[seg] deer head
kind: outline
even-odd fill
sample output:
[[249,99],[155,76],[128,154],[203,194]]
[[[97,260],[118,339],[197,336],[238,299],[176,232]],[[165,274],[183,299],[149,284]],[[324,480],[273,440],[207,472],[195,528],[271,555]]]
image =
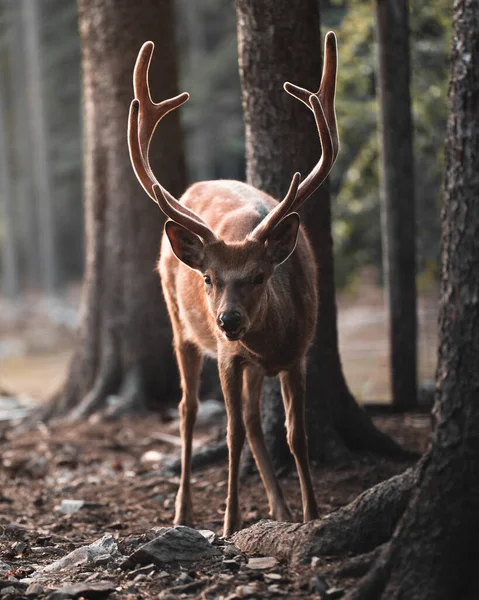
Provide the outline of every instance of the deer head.
[[223,338],[232,341],[238,340],[254,328],[267,298],[268,283],[276,268],[290,257],[295,249],[300,222],[297,209],[325,180],[336,158],[339,146],[334,105],[337,64],[336,37],[331,31],[326,37],[323,75],[318,93],[313,93],[288,83],[284,86],[286,91],[304,102],[313,112],[318,130],[322,152],[320,160],[303,182],[298,172],[294,175],[288,192],[282,201],[239,242],[229,242],[219,239],[211,227],[198,215],[182,204],[158,183],[150,167],[148,152],[151,139],[157,125],[163,116],[188,100],[189,95],[185,93],[157,104],[151,100],[148,82],[148,72],[154,47],[153,42],[146,42],[141,49],[134,69],[134,85],[135,97],[130,108],[128,136],[130,155],[134,170],[145,191],[159,206],[168,218],[164,228],[173,252],[184,265],[202,274],[208,307]]

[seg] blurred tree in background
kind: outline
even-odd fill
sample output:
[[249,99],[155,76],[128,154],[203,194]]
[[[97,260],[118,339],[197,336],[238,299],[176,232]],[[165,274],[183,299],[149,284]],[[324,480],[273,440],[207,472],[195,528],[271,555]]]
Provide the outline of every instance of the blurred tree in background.
[[[335,266],[338,286],[354,285],[355,275],[365,264],[381,268],[378,168],[378,149],[374,23],[373,4],[368,0],[322,1],[323,29],[332,28],[338,35],[340,58],[337,108],[341,139],[341,151],[331,181],[333,204],[333,232],[335,240]],[[234,3],[220,0],[176,0],[178,50],[180,61],[182,88],[193,95],[182,114],[190,181],[207,178],[226,177],[244,179],[244,142],[237,59]],[[52,192],[54,244],[58,268],[57,280],[61,285],[80,278],[82,267],[82,177],[80,57],[76,0],[35,0],[37,7],[49,170]],[[417,212],[418,271],[423,274],[419,281],[431,282],[437,273],[440,192],[443,167],[443,143],[445,132],[448,55],[452,6],[444,0],[428,5],[412,0],[410,13],[413,103]],[[33,183],[31,152],[37,151],[31,140],[24,101],[26,94],[24,44],[25,28],[20,17],[22,3],[17,0],[0,0],[2,81],[6,97],[6,134],[9,141],[14,213],[15,245],[23,288],[39,284],[38,217],[34,208],[36,191]],[[0,222],[1,245],[5,238],[4,222]]]

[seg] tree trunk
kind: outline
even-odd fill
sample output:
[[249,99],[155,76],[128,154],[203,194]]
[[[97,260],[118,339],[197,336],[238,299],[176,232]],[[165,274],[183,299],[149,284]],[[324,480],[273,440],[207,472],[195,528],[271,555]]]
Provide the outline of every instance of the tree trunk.
[[404,411],[417,407],[417,346],[415,221],[413,138],[410,95],[410,75],[408,5],[408,0],[376,0],[376,15],[379,65],[378,89],[380,105],[381,155],[381,205],[383,266],[386,295],[389,311],[390,362],[393,408]]
[[27,99],[28,107],[27,116],[30,127],[31,141],[33,150],[31,154],[32,162],[32,170],[38,223],[40,266],[41,280],[43,291],[47,296],[52,296],[57,286],[57,272],[55,248],[55,235],[54,216],[48,157],[48,146],[46,130],[46,115],[44,107],[44,92],[42,83],[41,60],[42,51],[39,32],[39,25],[38,4],[29,0],[21,0],[21,7],[24,30],[26,78],[27,82]]
[[[132,74],[137,54],[143,42],[153,40],[158,48],[150,72],[152,95],[156,102],[177,94],[177,69],[174,42],[173,0],[138,0],[133,3],[128,0],[79,0],[79,11],[84,89],[86,252],[86,268],[82,303],[80,336],[65,386],[50,405],[50,414],[60,416],[69,413],[71,418],[83,417],[104,406],[109,397],[119,397],[121,409],[162,404],[178,386],[173,374],[176,370],[171,349],[171,332],[158,277],[154,270],[158,254],[163,222],[161,211],[148,199],[136,180],[129,159],[126,137],[128,110],[133,97]],[[150,153],[153,168],[167,189],[178,196],[183,189],[185,179],[183,150],[178,113],[173,113],[163,121]]]
[[[284,196],[295,170],[306,176],[318,160],[320,153],[319,139],[312,115],[301,103],[287,95],[282,88],[284,81],[290,81],[314,91],[318,88],[321,75],[322,61],[317,0],[296,3],[285,0],[236,0],[238,26],[239,58],[246,132],[247,181],[277,198]],[[338,461],[349,457],[349,451],[359,449],[399,454],[400,449],[392,440],[375,429],[369,418],[356,404],[345,383],[339,355],[333,265],[329,187],[326,183],[310,198],[301,212],[317,257],[319,269],[318,283],[320,308],[316,341],[309,355],[307,401],[307,421],[309,428],[310,457],[319,460]],[[263,424],[270,451],[279,467],[291,460],[284,433],[284,415],[278,382],[272,379],[266,383],[263,407]]]
[[36,217],[35,194],[32,175],[33,153],[33,145],[30,139],[30,129],[28,121],[28,101],[25,92],[27,88],[25,51],[26,47],[21,5],[16,1],[11,0],[8,7],[10,25],[8,29],[9,57],[11,77],[12,97],[16,99],[11,104],[13,133],[11,141],[14,163],[14,195],[17,208],[18,229],[21,242],[23,271],[27,289],[31,287],[38,288],[41,274],[38,238],[38,226]]
[[15,236],[11,175],[9,160],[10,155],[7,140],[7,125],[6,102],[4,91],[4,86],[0,86],[0,200],[0,225],[2,229],[0,235],[1,239],[2,257],[1,269],[2,275],[2,292],[9,301],[13,302],[17,297],[19,292],[18,265]]
[[442,248],[443,261],[439,326],[439,356],[436,403],[434,409],[436,425],[431,453],[419,473],[419,483],[406,512],[389,545],[383,553],[375,568],[350,599],[374,599],[443,600],[455,598],[470,600],[479,596],[477,533],[479,529],[478,499],[479,495],[479,247],[479,177],[477,167],[479,159],[479,5],[477,0],[458,0],[454,6],[450,103],[446,152],[445,202],[442,215]]

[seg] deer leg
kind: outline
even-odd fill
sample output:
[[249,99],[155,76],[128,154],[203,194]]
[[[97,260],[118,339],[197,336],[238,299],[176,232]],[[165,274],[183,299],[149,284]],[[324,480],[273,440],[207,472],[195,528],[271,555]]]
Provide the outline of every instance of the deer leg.
[[242,415],[242,367],[240,357],[227,357],[223,358],[219,355],[218,360],[220,380],[225,402],[227,417],[227,439],[229,455],[228,492],[224,525],[224,536],[227,537],[240,528],[241,522],[238,493],[239,481],[239,466],[241,454],[245,438],[245,432]]
[[243,379],[243,414],[247,437],[269,501],[270,513],[276,521],[292,521],[292,516],[289,507],[285,501],[282,489],[276,476],[272,462],[265,443],[261,422],[261,399],[264,376],[263,370],[257,366],[249,364],[244,368]]
[[288,371],[280,372],[280,378],[283,400],[285,408],[288,444],[295,460],[300,482],[303,510],[303,521],[307,521],[318,518],[318,511],[313,488],[310,471],[305,423],[305,390],[306,376],[305,361],[303,360]]
[[183,341],[175,344],[176,356],[180,374],[182,397],[179,407],[182,444],[180,484],[176,499],[174,524],[179,525],[193,525],[193,516],[190,483],[193,429],[195,424],[198,406],[198,396],[199,380],[202,361],[202,356],[198,348],[191,343]]

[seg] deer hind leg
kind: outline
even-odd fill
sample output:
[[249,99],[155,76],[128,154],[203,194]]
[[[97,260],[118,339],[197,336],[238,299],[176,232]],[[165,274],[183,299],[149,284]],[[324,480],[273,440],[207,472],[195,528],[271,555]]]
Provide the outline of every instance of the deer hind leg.
[[265,443],[261,422],[261,400],[264,376],[262,368],[249,364],[244,368],[243,381],[243,413],[247,437],[269,501],[270,513],[274,519],[282,521],[292,521],[291,512],[284,498],[283,492],[276,476],[272,462]]
[[310,471],[305,423],[305,386],[306,374],[305,361],[303,360],[289,370],[280,373],[280,378],[282,393],[286,416],[287,436],[288,443],[295,460],[300,482],[303,510],[303,521],[307,521],[318,518],[318,511],[313,489]]
[[239,466],[241,454],[245,439],[245,432],[242,415],[242,367],[240,358],[228,356],[224,357],[218,356],[218,362],[220,379],[227,413],[227,439],[229,455],[228,492],[224,525],[224,535],[226,538],[241,527],[241,517],[239,505]]
[[193,429],[195,424],[198,407],[198,394],[199,382],[202,360],[202,355],[198,348],[190,342],[176,341],[175,348],[180,375],[182,397],[179,407],[182,444],[180,484],[176,499],[174,524],[179,525],[193,525],[193,516],[190,483]]

